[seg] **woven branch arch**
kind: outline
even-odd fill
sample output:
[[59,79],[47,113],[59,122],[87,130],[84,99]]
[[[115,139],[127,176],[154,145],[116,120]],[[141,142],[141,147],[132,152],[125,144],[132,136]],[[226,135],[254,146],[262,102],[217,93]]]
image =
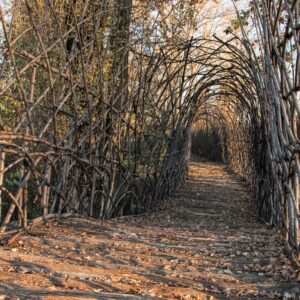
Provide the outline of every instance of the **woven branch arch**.
[[29,0],[11,2],[11,6],[1,11],[3,37],[1,41],[1,85],[0,94],[2,109],[0,116],[0,183],[1,231],[3,235],[27,226],[36,216],[46,219],[50,216],[74,213],[102,219],[145,212],[158,205],[184,180],[189,159],[192,133],[198,123],[198,130],[216,127],[222,144],[224,160],[253,186],[259,216],[267,222],[281,228],[293,253],[299,254],[299,145],[298,140],[300,104],[299,45],[299,1],[253,1],[251,15],[258,39],[254,44],[243,27],[240,35],[231,34],[226,41],[216,36],[209,38],[189,38],[180,42],[160,41],[142,32],[134,13],[144,8],[133,5],[132,0],[123,0],[119,7],[108,1],[105,5],[92,0],[71,2],[66,11],[61,1],[42,0],[43,13]]

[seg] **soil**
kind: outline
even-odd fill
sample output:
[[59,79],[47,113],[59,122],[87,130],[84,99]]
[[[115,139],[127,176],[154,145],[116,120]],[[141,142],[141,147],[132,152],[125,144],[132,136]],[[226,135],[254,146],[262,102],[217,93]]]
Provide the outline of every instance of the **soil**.
[[284,252],[283,242],[280,233],[266,225],[256,217],[255,206],[251,190],[246,183],[228,170],[225,165],[198,160],[194,160],[190,165],[189,176],[184,185],[157,210],[142,216],[121,218],[104,221],[74,217],[69,219],[51,222],[33,229],[20,236],[9,246],[0,247],[0,299],[240,299],[299,299],[300,291],[297,270],[293,269]]

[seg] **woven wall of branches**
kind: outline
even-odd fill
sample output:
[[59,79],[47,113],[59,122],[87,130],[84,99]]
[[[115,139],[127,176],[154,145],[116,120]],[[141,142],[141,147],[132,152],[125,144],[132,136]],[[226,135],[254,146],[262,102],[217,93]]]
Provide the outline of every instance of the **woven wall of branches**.
[[[223,158],[231,167],[234,171],[243,177],[253,186],[257,204],[257,213],[266,222],[281,228],[285,238],[287,248],[293,253],[296,259],[299,254],[299,147],[300,62],[299,23],[299,1],[253,1],[250,12],[251,20],[251,25],[256,31],[255,40],[242,25],[240,43],[244,47],[236,49],[231,42],[222,44],[231,54],[225,58],[232,65],[220,76],[218,91],[215,96],[216,100],[212,101],[212,95],[208,94],[208,102],[200,107],[195,128],[196,132],[210,124],[210,128],[217,128],[223,145]],[[239,21],[243,23],[243,16],[239,16]]]
[[114,1],[11,1],[2,8],[1,17],[3,35],[1,39],[1,146],[0,175],[2,233],[24,227],[35,217],[75,213],[100,219],[145,212],[155,207],[184,180],[188,164],[193,126],[209,121],[217,131],[223,146],[223,155],[234,171],[246,178],[255,190],[258,214],[266,221],[281,227],[294,254],[299,252],[298,238],[299,196],[298,126],[300,81],[299,72],[299,1],[252,1],[248,16],[255,34],[247,34],[244,16],[238,15],[240,34],[228,30],[226,37],[183,37],[179,34],[163,34],[163,23],[151,5],[130,0]]
[[[8,223],[18,219],[18,226],[26,226],[28,221],[34,216],[59,214],[72,212],[98,218],[106,218],[144,212],[156,206],[184,177],[187,162],[186,143],[186,127],[189,117],[187,107],[182,94],[192,92],[184,88],[183,73],[187,63],[184,59],[189,45],[162,46],[145,37],[146,33],[132,34],[130,24],[133,7],[131,1],[122,1],[117,5],[112,1],[97,3],[93,1],[72,1],[65,7],[62,2],[42,1],[35,5],[32,1],[14,2],[6,12],[2,11],[3,38],[2,42],[3,50],[1,100],[4,106],[1,117],[1,163],[2,231],[6,231]],[[135,15],[144,8],[135,7]]]
[[[259,5],[254,2],[254,19],[259,35],[258,43],[262,54],[259,59],[256,54],[260,77],[258,82],[261,111],[260,115],[261,121],[261,135],[256,153],[256,174],[255,183],[258,202],[258,214],[271,224],[277,224],[283,229],[286,239],[296,253],[299,253],[299,143],[298,134],[299,130],[300,78],[300,53],[299,32],[300,28],[299,19],[299,1],[264,1]],[[252,51],[254,56],[256,52]]]

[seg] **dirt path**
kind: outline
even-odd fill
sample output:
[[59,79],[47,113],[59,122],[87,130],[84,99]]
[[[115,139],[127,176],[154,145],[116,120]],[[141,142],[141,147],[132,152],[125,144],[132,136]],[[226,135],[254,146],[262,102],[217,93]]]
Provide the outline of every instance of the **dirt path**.
[[300,285],[296,280],[296,274],[291,268],[283,252],[282,243],[279,236],[274,229],[269,229],[255,218],[255,208],[249,199],[251,194],[248,188],[243,182],[232,175],[222,165],[202,162],[192,162],[190,169],[190,176],[186,183],[170,200],[170,204],[157,211],[142,217],[130,217],[104,222],[74,218],[50,224],[43,228],[33,229],[11,248],[6,247],[0,248],[0,295],[9,295],[7,299],[39,299],[218,299],[287,299],[300,292]]

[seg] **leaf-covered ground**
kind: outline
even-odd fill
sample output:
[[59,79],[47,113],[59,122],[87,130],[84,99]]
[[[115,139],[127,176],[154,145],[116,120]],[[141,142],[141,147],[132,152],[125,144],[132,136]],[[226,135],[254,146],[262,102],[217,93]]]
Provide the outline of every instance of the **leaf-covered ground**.
[[0,247],[0,299],[183,299],[299,299],[300,285],[297,279],[297,273],[291,266],[283,251],[282,239],[275,229],[270,229],[255,217],[255,206],[251,197],[251,192],[246,184],[226,170],[223,165],[205,162],[196,161],[191,164],[189,177],[185,185],[161,208],[144,216],[122,218],[103,222],[78,218],[74,218],[50,223],[45,226],[32,229],[20,237],[13,245]]

